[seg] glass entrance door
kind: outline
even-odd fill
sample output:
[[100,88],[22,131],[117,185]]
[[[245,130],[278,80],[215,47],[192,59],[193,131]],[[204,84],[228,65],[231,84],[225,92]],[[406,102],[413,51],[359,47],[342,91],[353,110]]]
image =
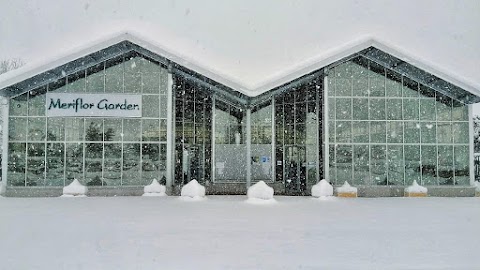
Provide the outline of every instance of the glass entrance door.
[[182,155],[182,163],[183,181],[184,185],[194,179],[199,182],[203,182],[203,172],[202,170],[203,166],[202,162],[204,161],[203,150],[200,146],[196,145],[185,145]]
[[284,178],[285,188],[287,194],[301,194],[305,192],[306,188],[306,150],[304,146],[292,145],[286,145],[284,153],[284,170],[285,174]]

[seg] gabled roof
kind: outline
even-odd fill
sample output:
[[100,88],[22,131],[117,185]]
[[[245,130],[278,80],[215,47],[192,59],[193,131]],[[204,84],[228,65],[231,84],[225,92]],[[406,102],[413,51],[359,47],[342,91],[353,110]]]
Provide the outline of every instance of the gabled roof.
[[0,96],[14,96],[74,72],[123,53],[127,50],[143,49],[159,58],[163,59],[163,63],[184,67],[201,75],[211,83],[216,84],[230,92],[237,92],[241,96],[253,97],[258,96],[270,90],[285,84],[305,75],[356,55],[360,55],[385,66],[408,77],[412,78],[438,91],[468,104],[471,103],[480,102],[480,90],[461,78],[449,73],[435,69],[431,65],[404,53],[399,49],[370,37],[365,37],[354,41],[326,52],[319,57],[293,67],[282,73],[273,75],[266,79],[261,84],[249,88],[246,83],[240,82],[227,76],[177,54],[173,54],[161,46],[130,32],[124,32],[103,39],[93,44],[88,45],[75,51],[58,57],[48,62],[29,64],[16,70],[0,75]]

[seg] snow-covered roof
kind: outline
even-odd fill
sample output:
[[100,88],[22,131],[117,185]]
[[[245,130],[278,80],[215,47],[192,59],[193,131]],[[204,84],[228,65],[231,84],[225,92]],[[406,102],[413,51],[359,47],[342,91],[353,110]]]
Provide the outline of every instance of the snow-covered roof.
[[[111,35],[59,56],[52,60],[28,64],[16,70],[0,75],[0,91],[42,74],[57,73],[65,73],[54,69],[84,57],[91,56],[106,48],[126,41],[137,45],[147,50],[187,68],[224,85],[247,96],[254,97],[274,88],[289,82],[304,75],[327,66],[347,57],[373,47],[401,62],[424,71],[430,76],[441,79],[469,92],[476,96],[480,96],[480,90],[466,81],[449,73],[439,70],[411,55],[406,54],[394,46],[381,41],[373,37],[366,36],[326,51],[321,55],[301,64],[290,67],[289,72],[273,75],[255,85],[250,85],[246,82],[242,82],[209,67],[196,62],[184,56],[173,53],[161,45],[141,36],[133,31],[127,31]],[[469,103],[479,101],[470,97],[463,102]],[[453,96],[466,96],[461,93]],[[8,94],[2,93],[4,95],[9,96]]]

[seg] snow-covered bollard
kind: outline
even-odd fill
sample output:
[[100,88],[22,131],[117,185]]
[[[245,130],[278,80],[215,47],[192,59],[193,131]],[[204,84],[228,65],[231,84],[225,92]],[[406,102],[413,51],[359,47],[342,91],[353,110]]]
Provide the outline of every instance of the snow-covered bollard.
[[428,191],[429,190],[425,187],[418,185],[417,181],[415,179],[412,184],[406,188],[405,188],[404,192],[404,196],[407,197],[427,197]]
[[476,197],[480,197],[480,183],[479,181],[475,181],[474,183],[475,187],[475,195]]
[[273,188],[269,187],[264,181],[259,181],[259,182],[249,187],[247,191],[247,196],[249,199],[252,198],[258,199],[267,200],[273,199],[274,192]]
[[323,179],[316,184],[312,186],[311,191],[313,197],[324,197],[333,196],[333,187],[329,182],[324,179]]
[[5,194],[6,188],[4,183],[2,182],[4,181],[0,181],[0,195],[1,195]]
[[157,180],[158,179],[153,179],[151,183],[151,184],[148,185],[144,187],[144,194],[141,196],[165,196],[166,194],[166,187],[160,184]]
[[80,183],[77,179],[74,179],[69,185],[64,187],[63,190],[63,195],[60,197],[86,197],[87,191],[88,193],[88,188]]
[[259,203],[270,202],[275,202],[275,200],[273,197],[274,193],[274,189],[273,188],[268,186],[264,181],[260,181],[255,184],[249,187],[247,191],[247,195],[248,199],[247,202]]
[[338,197],[343,197],[356,198],[358,189],[356,187],[352,187],[346,180],[343,185],[340,187],[336,188]]
[[197,180],[194,179],[182,187],[181,192],[181,197],[187,198],[200,199],[205,197],[205,187],[198,183]]

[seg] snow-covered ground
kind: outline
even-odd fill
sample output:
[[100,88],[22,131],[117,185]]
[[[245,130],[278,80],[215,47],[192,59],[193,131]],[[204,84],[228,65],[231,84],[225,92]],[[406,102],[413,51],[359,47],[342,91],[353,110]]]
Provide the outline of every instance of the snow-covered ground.
[[0,269],[7,269],[480,269],[479,253],[480,243],[480,198],[369,198],[320,200],[310,197],[275,197],[277,204],[253,205],[245,202],[247,196],[210,196],[204,201],[187,201],[174,197],[5,198],[0,197]]

